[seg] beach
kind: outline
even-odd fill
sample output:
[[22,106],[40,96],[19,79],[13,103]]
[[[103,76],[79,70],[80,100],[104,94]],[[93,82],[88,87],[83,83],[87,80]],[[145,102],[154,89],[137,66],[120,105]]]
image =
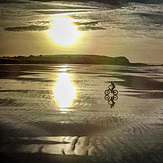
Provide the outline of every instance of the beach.
[[[159,163],[163,162],[163,104],[162,100],[163,96],[163,66],[144,66],[140,67],[128,66],[80,64],[0,64],[0,148],[0,162],[84,162],[131,163],[144,162],[152,163],[156,162]],[[105,98],[105,92],[112,81],[115,84],[115,88],[118,92],[117,97],[110,100]]]

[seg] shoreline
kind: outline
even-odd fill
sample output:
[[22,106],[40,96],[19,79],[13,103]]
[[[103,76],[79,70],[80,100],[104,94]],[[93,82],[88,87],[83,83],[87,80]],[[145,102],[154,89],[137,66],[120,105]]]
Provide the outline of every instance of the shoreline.
[[132,66],[148,66],[148,64],[142,63],[131,63],[127,58],[122,56],[118,57],[111,57],[95,55],[60,55],[44,56],[42,55],[36,56],[31,55],[26,57],[25,56],[7,57],[0,57],[0,64],[86,64],[109,65],[113,65]]

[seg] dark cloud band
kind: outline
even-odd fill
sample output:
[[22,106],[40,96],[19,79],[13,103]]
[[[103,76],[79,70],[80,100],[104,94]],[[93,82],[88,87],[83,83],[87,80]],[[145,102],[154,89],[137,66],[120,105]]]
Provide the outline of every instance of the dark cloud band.
[[[45,22],[46,25],[32,25],[24,26],[10,27],[4,28],[4,30],[9,31],[13,31],[17,32],[22,31],[40,31],[49,30],[51,28],[49,24],[51,23],[48,21],[44,22],[46,21],[39,21],[42,22],[40,23]],[[77,30],[78,29],[80,31],[98,30],[105,30],[105,28],[104,27],[100,27],[96,26],[99,22],[100,21],[96,21],[92,22],[74,22],[73,24],[76,26],[78,26]]]
[[4,29],[7,31],[41,31],[50,29],[50,27],[48,26],[43,26],[33,25],[29,25],[29,26],[15,27],[8,27]]

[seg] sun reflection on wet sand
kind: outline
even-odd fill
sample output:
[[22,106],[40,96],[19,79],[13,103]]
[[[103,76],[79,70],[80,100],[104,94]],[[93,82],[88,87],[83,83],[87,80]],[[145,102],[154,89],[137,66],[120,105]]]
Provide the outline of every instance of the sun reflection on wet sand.
[[67,107],[71,107],[73,101],[76,97],[76,88],[74,84],[71,80],[72,79],[72,75],[66,72],[66,68],[65,68],[58,70],[62,72],[63,73],[59,73],[58,76],[57,82],[56,82],[54,87],[53,92],[54,99],[57,105],[58,106],[64,111],[68,111]]

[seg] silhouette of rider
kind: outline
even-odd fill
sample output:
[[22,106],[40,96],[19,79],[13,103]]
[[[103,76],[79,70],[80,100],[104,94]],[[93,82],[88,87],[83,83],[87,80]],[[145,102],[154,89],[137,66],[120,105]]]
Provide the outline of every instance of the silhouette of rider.
[[110,108],[111,108],[115,105],[114,98],[115,97],[111,97],[109,101],[108,99],[108,103],[110,104]]
[[109,87],[109,88],[112,93],[115,88],[115,85],[112,81]]

